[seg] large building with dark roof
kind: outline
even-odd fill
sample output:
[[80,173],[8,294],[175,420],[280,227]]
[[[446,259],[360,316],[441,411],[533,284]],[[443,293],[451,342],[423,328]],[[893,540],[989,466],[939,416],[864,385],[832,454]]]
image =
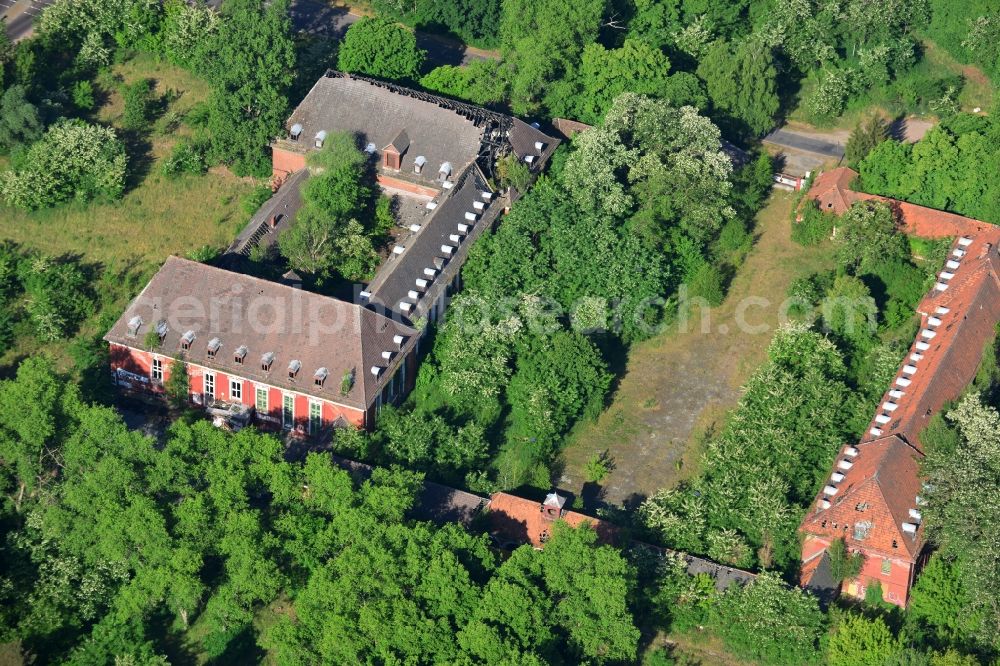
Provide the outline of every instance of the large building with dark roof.
[[[442,317],[450,293],[459,286],[459,273],[473,241],[496,222],[510,202],[512,193],[498,191],[494,174],[497,160],[512,156],[537,175],[560,142],[533,126],[497,112],[369,78],[330,71],[320,79],[287,120],[286,134],[272,143],[273,170],[280,187],[232,243],[222,263],[236,269],[257,245],[271,244],[293,224],[302,202],[300,189],[309,177],[306,159],[332,132],[348,132],[374,163],[380,186],[407,199],[411,214],[396,231],[394,244],[370,285],[356,285],[351,303],[293,288],[294,275],[279,284],[172,256],[108,333],[114,379],[123,390],[159,394],[175,360],[184,359],[190,372],[190,398],[221,417],[316,434],[342,422],[371,428],[381,405],[398,400],[411,388],[420,333],[414,325]],[[150,346],[146,337],[150,329],[162,332],[159,344]]]
[[818,176],[808,196],[822,210],[841,215],[856,203],[879,202],[891,207],[903,232],[927,238],[954,238],[946,262],[930,290],[917,307],[920,329],[860,441],[842,448],[829,475],[799,528],[803,536],[801,581],[808,588],[830,587],[834,583],[822,575],[828,564],[827,550],[835,540],[843,539],[849,550],[865,556],[861,575],[843,583],[843,592],[863,599],[868,588],[877,583],[885,600],[903,607],[925,553],[920,494],[920,462],[925,453],[919,436],[930,420],[948,402],[957,398],[976,374],[984,348],[1000,318],[1000,227],[949,213],[852,190],[850,186],[857,173],[841,167]]

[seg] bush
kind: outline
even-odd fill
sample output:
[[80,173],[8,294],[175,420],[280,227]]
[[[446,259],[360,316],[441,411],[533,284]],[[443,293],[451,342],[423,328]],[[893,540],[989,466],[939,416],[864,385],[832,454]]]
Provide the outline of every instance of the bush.
[[202,174],[207,170],[206,145],[186,139],[181,139],[174,147],[170,155],[162,162],[161,169],[162,173],[169,177],[175,177],[185,174]]
[[812,201],[806,201],[802,210],[802,219],[792,222],[791,238],[795,242],[804,246],[816,245],[831,237],[835,220],[834,216],[824,213]]
[[82,111],[87,112],[92,111],[96,104],[93,87],[90,81],[84,80],[76,82],[72,89],[72,99],[75,106]]
[[79,120],[63,120],[50,127],[39,141],[31,145],[14,169],[0,175],[0,195],[7,204],[24,209],[36,209],[55,206],[72,200],[119,199],[124,191],[126,167],[125,148],[113,129],[90,124]]
[[145,129],[150,123],[152,111],[152,82],[146,78],[129,85],[123,86],[121,92],[123,99],[124,107],[120,122],[123,129],[135,131]]

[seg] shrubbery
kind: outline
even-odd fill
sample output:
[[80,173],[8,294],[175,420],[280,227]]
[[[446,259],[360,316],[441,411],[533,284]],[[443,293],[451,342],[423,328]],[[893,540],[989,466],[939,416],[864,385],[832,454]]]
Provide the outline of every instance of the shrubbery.
[[30,146],[23,156],[14,161],[12,170],[3,173],[0,182],[0,195],[7,204],[21,208],[34,209],[49,207],[72,201],[108,200],[118,198],[123,194],[125,184],[126,162],[125,148],[113,129],[90,124],[77,120],[63,120],[51,126],[40,140]]

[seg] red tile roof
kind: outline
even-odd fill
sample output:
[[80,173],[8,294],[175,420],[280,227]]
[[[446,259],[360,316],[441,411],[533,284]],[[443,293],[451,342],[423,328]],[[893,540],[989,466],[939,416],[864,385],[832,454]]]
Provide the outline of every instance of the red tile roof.
[[[954,214],[852,190],[848,187],[858,174],[848,168],[838,168],[817,177],[809,194],[821,209],[841,214],[858,200],[878,200],[892,207],[903,232],[929,238],[956,237],[934,286],[918,306],[921,328],[857,447],[845,447],[799,530],[805,533],[826,538],[844,537],[849,547],[915,562],[924,542],[916,499],[920,491],[919,460],[923,456],[919,433],[946,402],[958,397],[977,371],[985,343],[990,340],[1000,316],[1000,227]],[[810,581],[819,558],[814,558],[803,564],[802,581]],[[913,533],[903,531],[903,524],[917,525]]]
[[[922,526],[913,534],[904,532],[903,523],[920,525],[918,520],[910,516],[910,510],[918,508],[916,499],[920,491],[918,460],[923,456],[900,437],[890,436],[844,449],[838,457],[833,473],[843,475],[839,481],[829,477],[801,527],[803,532],[834,539],[843,537],[849,546],[894,557],[915,560],[922,546]],[[837,489],[834,495],[827,494],[826,488]],[[855,456],[848,455],[852,447],[858,452]],[[840,464],[851,465],[845,470]]]
[[[542,502],[526,499],[502,492],[492,494],[488,506],[491,532],[509,541],[520,543],[530,543],[536,547],[541,547],[550,535],[553,520],[543,514]],[[584,524],[588,524],[597,531],[599,540],[605,543],[615,543],[619,531],[610,523],[572,511],[563,511],[560,519],[574,527]]]

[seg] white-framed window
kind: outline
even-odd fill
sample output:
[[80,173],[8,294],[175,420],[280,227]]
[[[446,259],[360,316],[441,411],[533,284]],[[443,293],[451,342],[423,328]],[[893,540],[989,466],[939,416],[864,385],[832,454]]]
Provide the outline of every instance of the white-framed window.
[[207,397],[214,399],[215,395],[215,373],[206,372],[204,375],[204,392]]
[[153,382],[162,382],[163,378],[163,370],[162,359],[157,357],[152,358],[151,373],[151,378]]
[[231,400],[236,401],[242,400],[242,383],[243,383],[241,379],[230,379],[230,396]]
[[322,407],[320,402],[310,402],[309,407],[309,430],[310,434],[314,434],[318,433],[322,426]]
[[267,413],[268,409],[268,391],[267,387],[257,386],[255,396],[255,404],[257,412]]
[[293,427],[294,421],[294,404],[295,402],[294,395],[290,394],[286,394],[283,396],[282,407],[282,424],[283,428],[289,429]]

